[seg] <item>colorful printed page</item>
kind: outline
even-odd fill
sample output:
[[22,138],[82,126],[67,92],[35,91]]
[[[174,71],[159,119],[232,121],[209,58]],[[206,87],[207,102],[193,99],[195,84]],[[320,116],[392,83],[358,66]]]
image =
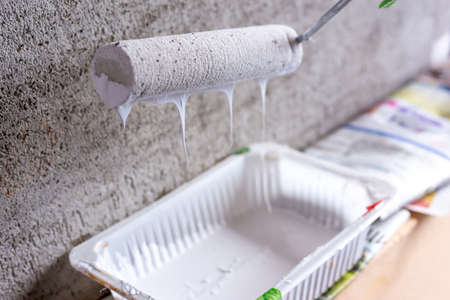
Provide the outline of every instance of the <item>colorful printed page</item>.
[[[450,63],[447,64],[438,69],[432,70],[423,75],[416,81],[408,85],[396,92],[393,96],[397,98],[401,98],[411,102],[430,112],[445,118],[450,119]],[[445,216],[450,214],[450,184],[447,183],[440,186],[434,191],[409,204],[407,208],[413,211],[434,216]]]
[[337,130],[305,151],[310,154],[324,159],[331,160],[357,170],[377,176],[392,183],[397,189],[397,195],[391,211],[396,210],[409,202],[435,190],[440,185],[450,179],[450,90],[444,81],[435,79],[429,76],[421,76],[427,80],[419,80],[412,82],[395,93],[388,99],[353,121]]

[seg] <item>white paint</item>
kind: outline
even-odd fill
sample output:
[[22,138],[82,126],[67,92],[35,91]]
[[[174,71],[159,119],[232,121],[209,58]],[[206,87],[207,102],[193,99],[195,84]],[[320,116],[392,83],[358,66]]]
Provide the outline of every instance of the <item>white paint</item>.
[[227,226],[220,229],[213,235],[197,244],[191,249],[176,259],[166,264],[159,270],[137,280],[134,284],[137,288],[157,299],[174,300],[196,299],[203,300],[257,299],[268,287],[274,286],[277,282],[281,278],[304,257],[311,253],[316,247],[326,242],[336,234],[339,230],[322,227],[304,218],[297,213],[286,209],[274,208],[270,215],[264,207],[246,213],[236,218]]
[[116,109],[122,121],[123,130],[125,130],[126,126],[126,121],[130,113],[132,108],[135,101],[133,96],[131,95],[130,94],[128,101],[116,107]]
[[271,180],[271,175],[273,175],[276,171],[274,173],[273,167],[275,167],[276,169],[278,157],[272,153],[271,154],[270,152],[265,154],[262,158],[262,174],[263,182],[261,188],[263,201],[267,212],[270,214],[272,213],[272,209],[271,196],[269,190],[269,188]]
[[221,30],[116,42],[98,49],[92,62],[90,70],[93,85],[103,102],[109,107],[116,107],[124,126],[135,101],[146,101],[154,103],[175,103],[179,111],[182,124],[184,150],[187,158],[187,150],[185,138],[185,102],[182,98],[192,94],[210,90],[220,90],[226,94],[230,112],[230,139],[232,144],[233,131],[232,96],[235,82],[246,80],[258,80],[262,98],[263,140],[265,135],[265,93],[267,78],[286,74],[295,71],[300,65],[303,53],[302,46],[293,42],[297,34],[292,28],[280,24]]
[[263,142],[265,140],[266,128],[266,101],[267,83],[268,79],[266,78],[258,80],[258,84],[260,89],[261,100],[262,110],[262,138]]
[[173,98],[172,102],[176,105],[179,113],[181,124],[182,136],[182,140],[185,156],[187,166],[189,165],[189,161],[187,148],[186,141],[185,119],[186,111],[186,105],[189,95],[186,94],[182,94]]
[[[71,250],[70,261],[80,272],[93,274],[109,284],[119,281],[132,288],[156,299],[198,299],[203,300],[222,299],[255,299],[272,286],[279,287],[285,295],[302,282],[309,275],[319,278],[320,268],[315,262],[335,259],[339,249],[345,249],[351,239],[358,242],[358,248],[338,256],[347,263],[328,271],[338,278],[361,256],[364,231],[379,215],[379,206],[363,218],[357,219],[374,199],[368,191],[369,186],[374,186],[380,181],[342,167],[312,158],[283,146],[271,144],[251,145],[251,151],[243,155],[233,155],[202,175],[166,196],[155,204]],[[265,196],[273,206],[270,214],[265,204]],[[314,292],[323,292],[326,286],[314,286]],[[85,266],[92,266],[89,273]],[[121,285],[117,285],[120,291],[124,291]]]
[[224,88],[223,91],[225,93],[228,105],[229,111],[229,116],[230,136],[230,148],[233,144],[233,100],[234,84]]
[[[126,102],[130,93],[134,94],[139,101],[157,102],[163,98],[186,93],[191,94],[211,90],[219,90],[236,82],[282,75],[295,71],[301,63],[303,51],[301,46],[293,42],[298,34],[292,28],[280,25],[266,25],[249,27],[157,37],[135,40],[121,41],[104,46],[98,49],[91,65],[91,74],[94,86],[102,100],[110,107],[115,107]],[[112,89],[118,89],[121,93],[112,93]]]

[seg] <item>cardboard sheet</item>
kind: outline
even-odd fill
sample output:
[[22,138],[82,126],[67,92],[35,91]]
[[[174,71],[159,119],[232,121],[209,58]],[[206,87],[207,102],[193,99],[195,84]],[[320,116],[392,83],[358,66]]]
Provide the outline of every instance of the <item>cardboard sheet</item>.
[[406,299],[410,300],[437,299],[449,299],[450,275],[450,217],[432,217],[415,214],[402,228],[386,246],[378,256],[373,259],[370,263],[357,277],[336,299],[341,300],[391,300]]

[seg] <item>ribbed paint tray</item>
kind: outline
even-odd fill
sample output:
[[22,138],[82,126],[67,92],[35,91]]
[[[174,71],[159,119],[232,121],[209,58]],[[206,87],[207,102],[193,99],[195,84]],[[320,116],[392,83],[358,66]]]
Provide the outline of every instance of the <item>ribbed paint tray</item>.
[[256,299],[264,294],[273,293],[274,299],[307,300],[316,299],[360,259],[369,227],[380,215],[385,202],[367,213],[366,207],[393,194],[392,188],[385,182],[353,172],[349,169],[307,156],[285,146],[273,144],[258,144],[250,147],[249,151],[231,156],[192,181],[178,188],[143,210],[77,246],[70,252],[70,261],[75,268],[113,291],[114,297],[118,299],[192,300]]

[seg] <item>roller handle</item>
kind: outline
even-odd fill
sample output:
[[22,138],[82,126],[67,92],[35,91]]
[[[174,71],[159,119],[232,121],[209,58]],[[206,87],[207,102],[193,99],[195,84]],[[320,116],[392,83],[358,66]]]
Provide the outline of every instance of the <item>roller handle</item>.
[[311,37],[314,34],[318,31],[327,23],[338,13],[352,0],[339,0],[338,2],[323,15],[322,15],[316,23],[302,34],[299,35],[295,40],[298,44],[302,43],[304,41],[308,41]]

